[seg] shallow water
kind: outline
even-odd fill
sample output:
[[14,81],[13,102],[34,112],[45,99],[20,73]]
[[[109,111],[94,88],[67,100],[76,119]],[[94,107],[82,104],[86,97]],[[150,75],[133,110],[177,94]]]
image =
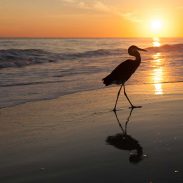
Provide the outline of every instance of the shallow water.
[[183,47],[183,39],[177,38],[166,38],[159,40],[160,47],[153,47],[152,39],[145,39],[139,38],[137,39],[0,39],[0,46],[0,108],[36,100],[40,100],[56,98],[60,96],[81,91],[96,89],[104,87],[101,79],[111,72],[118,64],[130,57],[127,53],[127,48],[133,44],[148,50],[148,52],[141,54],[142,58],[142,62],[138,70],[127,83],[131,85],[147,83],[154,83],[154,94],[163,94],[162,83],[165,82],[183,82],[182,64],[183,62],[183,55],[182,51]]

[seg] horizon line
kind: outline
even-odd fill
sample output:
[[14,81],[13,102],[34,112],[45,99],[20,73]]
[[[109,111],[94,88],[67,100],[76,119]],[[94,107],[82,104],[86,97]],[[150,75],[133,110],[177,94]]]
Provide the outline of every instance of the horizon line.
[[[134,37],[136,36],[132,37],[123,37],[121,36],[117,37],[119,36],[109,37],[24,37],[16,36],[18,37],[11,36],[13,37],[9,36],[11,37],[1,37],[0,35],[0,39],[140,39],[144,38],[148,39],[152,39],[154,37]],[[159,36],[161,37],[157,37],[161,39],[162,38],[183,38],[183,36],[181,37],[169,37],[165,36],[167,37]]]

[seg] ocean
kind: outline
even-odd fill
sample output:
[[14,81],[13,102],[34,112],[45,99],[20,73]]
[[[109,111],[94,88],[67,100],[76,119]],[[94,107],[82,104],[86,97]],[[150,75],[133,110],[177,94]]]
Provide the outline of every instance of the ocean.
[[111,38],[109,39],[0,39],[0,108],[8,107],[32,101],[52,99],[65,95],[78,92],[103,88],[102,78],[103,78],[108,74],[120,63],[128,59],[134,57],[129,56],[127,50],[130,45],[136,45],[141,48],[147,49],[149,51],[141,53],[142,63],[136,72],[127,83],[127,85],[154,84],[155,86],[155,94],[163,94],[160,83],[183,82],[183,38],[165,38],[152,40],[151,38]]

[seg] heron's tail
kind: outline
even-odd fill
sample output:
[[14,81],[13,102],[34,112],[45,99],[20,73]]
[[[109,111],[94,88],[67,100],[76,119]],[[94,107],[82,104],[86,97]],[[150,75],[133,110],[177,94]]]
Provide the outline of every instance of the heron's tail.
[[108,76],[102,79],[104,84],[107,86],[113,83],[111,82],[113,81],[110,75],[108,75]]

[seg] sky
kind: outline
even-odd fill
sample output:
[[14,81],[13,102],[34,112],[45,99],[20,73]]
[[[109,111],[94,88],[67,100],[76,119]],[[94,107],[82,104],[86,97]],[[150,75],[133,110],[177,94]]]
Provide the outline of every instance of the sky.
[[183,27],[182,23],[183,11],[183,0],[134,0],[59,0],[0,0],[0,37],[76,37],[183,37]]

